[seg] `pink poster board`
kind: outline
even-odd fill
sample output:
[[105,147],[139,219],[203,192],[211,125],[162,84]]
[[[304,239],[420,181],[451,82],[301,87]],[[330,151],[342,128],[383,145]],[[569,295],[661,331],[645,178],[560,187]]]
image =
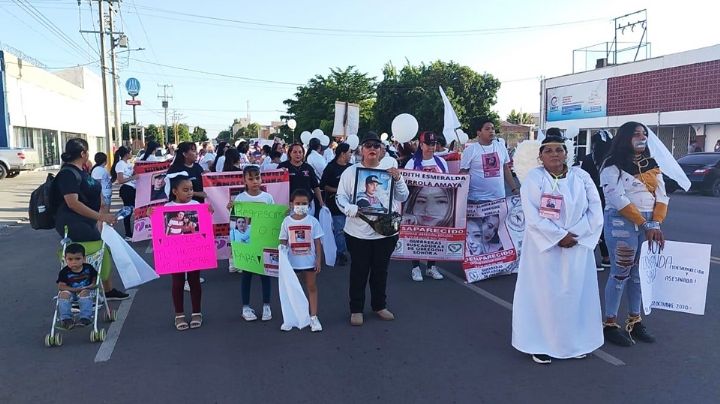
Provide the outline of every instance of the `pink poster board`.
[[152,212],[152,237],[156,271],[159,275],[217,268],[217,254],[213,232],[212,217],[207,204],[195,204],[191,205],[155,207]]

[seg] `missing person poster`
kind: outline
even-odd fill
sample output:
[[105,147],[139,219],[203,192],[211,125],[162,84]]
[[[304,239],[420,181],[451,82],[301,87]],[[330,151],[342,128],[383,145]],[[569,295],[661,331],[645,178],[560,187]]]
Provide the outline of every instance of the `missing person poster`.
[[468,282],[475,282],[493,277],[512,273],[517,267],[517,262],[519,255],[519,246],[513,238],[513,233],[521,235],[524,228],[524,217],[518,209],[521,205],[512,202],[519,197],[515,196],[482,204],[467,204],[467,227],[465,257],[463,267]]
[[358,168],[356,171],[355,189],[353,195],[353,203],[358,206],[358,211],[363,214],[370,215],[389,214],[392,207],[393,191],[394,183],[391,176],[386,170],[363,168]]
[[164,205],[168,199],[164,189],[166,180],[165,175],[171,163],[169,161],[165,162],[153,162],[137,161],[134,166],[134,173],[137,177],[136,182],[136,189],[135,208],[133,213],[134,223],[134,229],[132,239],[133,242],[141,241],[150,239],[152,236],[151,218],[147,215],[147,208]]
[[207,204],[192,204],[194,205],[166,206],[154,208],[152,212],[152,229],[153,249],[156,272],[161,275],[207,269],[215,269],[217,265],[216,249],[212,230],[211,215]]
[[[216,247],[218,251],[218,259],[230,259],[231,243],[230,237],[231,223],[230,212],[227,208],[228,203],[234,200],[237,195],[244,191],[244,182],[242,172],[223,172],[221,173],[208,173],[203,175],[203,187],[208,197],[206,201],[213,206],[213,226],[216,239]],[[289,202],[289,176],[286,170],[270,170],[261,172],[262,190],[271,194],[276,204],[288,206]]]
[[282,223],[287,214],[287,205],[273,205],[249,202],[235,202],[230,222],[229,236],[232,248],[233,266],[239,269],[264,275],[277,276],[278,261],[277,256],[277,247],[279,243],[279,236]]
[[409,198],[403,205],[402,219],[399,235],[399,239],[392,257],[396,259],[450,261],[463,261],[466,238],[466,207],[468,196],[469,176],[409,170],[400,170],[410,190]]

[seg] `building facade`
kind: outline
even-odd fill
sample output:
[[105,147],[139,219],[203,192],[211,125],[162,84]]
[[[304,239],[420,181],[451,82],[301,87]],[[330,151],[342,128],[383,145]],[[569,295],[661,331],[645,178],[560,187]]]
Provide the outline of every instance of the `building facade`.
[[55,72],[50,72],[8,52],[0,50],[0,141],[0,147],[22,147],[35,149],[39,155],[43,166],[56,167],[61,164],[60,155],[67,140],[73,138],[82,138],[88,141],[91,156],[97,152],[106,150],[103,116],[102,89],[101,77],[84,67],[77,67]]
[[619,126],[628,121],[636,121],[645,124],[655,132],[676,158],[687,154],[691,143],[695,142],[705,151],[711,151],[720,138],[720,45],[708,47],[625,64],[613,65],[579,73],[542,80],[541,128],[558,127],[562,129],[577,128],[581,131],[576,139],[577,154],[580,159],[589,151],[591,134],[600,129],[607,129],[614,133]]

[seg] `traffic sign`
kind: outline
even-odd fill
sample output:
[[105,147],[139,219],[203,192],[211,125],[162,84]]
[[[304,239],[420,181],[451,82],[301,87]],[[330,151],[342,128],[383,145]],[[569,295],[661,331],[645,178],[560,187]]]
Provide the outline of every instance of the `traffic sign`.
[[138,95],[140,90],[140,83],[138,79],[134,78],[128,78],[125,84],[126,89],[128,94],[132,97],[134,97]]
[[137,100],[133,99],[134,100],[127,100],[125,101],[126,105],[138,106],[141,105],[141,100]]

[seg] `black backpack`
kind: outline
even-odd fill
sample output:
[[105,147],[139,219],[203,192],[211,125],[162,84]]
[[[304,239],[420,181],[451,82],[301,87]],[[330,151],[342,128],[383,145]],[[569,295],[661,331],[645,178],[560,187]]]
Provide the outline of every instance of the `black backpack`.
[[[55,229],[55,217],[58,208],[61,203],[60,197],[54,185],[55,176],[52,174],[48,174],[46,181],[33,191],[30,197],[28,213],[31,227],[36,230]],[[73,172],[78,183],[83,180],[77,171],[70,168],[63,168],[59,171],[68,170]]]

